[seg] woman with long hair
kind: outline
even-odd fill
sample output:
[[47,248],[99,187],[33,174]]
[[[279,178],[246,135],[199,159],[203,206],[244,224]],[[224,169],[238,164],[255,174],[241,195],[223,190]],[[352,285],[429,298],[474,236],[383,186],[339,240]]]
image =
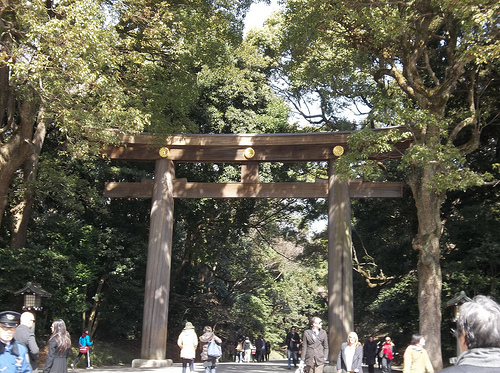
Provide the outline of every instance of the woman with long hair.
[[340,373],[351,373],[349,372],[363,373],[362,365],[363,357],[363,347],[359,341],[358,336],[355,332],[350,332],[347,338],[347,342],[342,343],[341,349],[338,355],[337,362],[337,372]]
[[69,333],[67,332],[65,323],[62,319],[58,319],[53,322],[51,327],[52,333],[49,339],[49,349],[43,373],[67,373],[67,360],[71,345],[71,341]]

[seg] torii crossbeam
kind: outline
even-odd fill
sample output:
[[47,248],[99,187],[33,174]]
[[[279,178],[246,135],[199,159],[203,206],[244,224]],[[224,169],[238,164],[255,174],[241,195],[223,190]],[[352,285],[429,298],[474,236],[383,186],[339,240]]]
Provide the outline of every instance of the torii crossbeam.
[[[353,328],[353,306],[350,198],[397,198],[402,196],[402,183],[390,182],[341,181],[334,173],[334,161],[348,150],[347,141],[351,132],[329,133],[182,135],[159,136],[155,135],[122,136],[121,145],[108,147],[103,153],[113,160],[147,161],[156,162],[154,179],[148,179],[138,183],[106,182],[104,196],[112,198],[152,198],[152,203],[146,279],[141,358],[155,360],[165,360],[170,282],[174,198],[328,198],[328,260],[329,264],[328,285],[328,307],[330,361],[335,361],[342,342]],[[327,161],[329,179],[313,182],[259,183],[259,162],[303,162],[307,161]],[[175,162],[241,163],[241,181],[233,183],[199,183],[175,178]],[[388,159],[399,158],[410,144],[410,139],[395,144],[391,151],[383,154],[374,154],[373,159]],[[395,127],[377,131],[401,130]]]

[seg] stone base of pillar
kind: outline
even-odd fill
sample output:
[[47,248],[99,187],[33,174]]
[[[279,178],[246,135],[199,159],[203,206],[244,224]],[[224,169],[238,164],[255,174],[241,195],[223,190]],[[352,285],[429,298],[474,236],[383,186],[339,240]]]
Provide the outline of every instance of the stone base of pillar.
[[325,364],[323,370],[324,373],[335,373],[337,372],[336,365]]
[[173,360],[169,359],[161,360],[139,359],[133,359],[131,367],[134,368],[158,368],[169,367],[173,365]]

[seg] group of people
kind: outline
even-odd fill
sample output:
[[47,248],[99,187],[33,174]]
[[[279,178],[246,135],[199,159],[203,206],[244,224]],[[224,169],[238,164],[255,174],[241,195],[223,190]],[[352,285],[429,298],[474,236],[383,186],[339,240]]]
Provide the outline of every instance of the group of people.
[[[500,373],[500,305],[489,297],[479,295],[472,300],[461,305],[456,322],[455,334],[461,353],[455,366],[444,369],[442,373]],[[39,352],[32,329],[34,321],[33,315],[29,312],[22,314],[10,311],[0,312],[0,372],[30,373],[36,371]],[[342,344],[336,363],[337,373],[363,373],[362,363],[365,356],[369,373],[373,373],[376,357],[380,357],[383,373],[390,373],[392,361],[394,357],[394,345],[389,337],[385,338],[383,345],[379,348],[372,337],[362,346],[355,332],[349,332],[347,341]],[[314,316],[311,320],[311,328],[305,331],[301,339],[296,331],[296,327],[292,327],[286,338],[288,365],[291,369],[291,361],[296,367],[298,360],[298,352],[301,345],[301,358],[305,365],[304,373],[321,373],[328,358],[329,349],[327,334],[322,328],[322,320]],[[189,368],[193,373],[197,347],[201,345],[201,357],[206,373],[216,373],[216,363],[221,354],[220,347],[222,340],[216,336],[210,326],[204,326],[202,337],[197,337],[193,324],[188,321],[178,338],[178,344],[181,349],[180,356],[183,362],[183,373]],[[54,321],[51,326],[52,333],[49,339],[49,349],[43,373],[67,373],[67,358],[72,343],[64,321],[59,319]],[[403,373],[435,373],[425,347],[425,339],[421,334],[415,334],[405,351]],[[88,348],[92,343],[86,330],[80,338],[80,346],[84,345],[75,361],[71,365],[72,369],[81,356],[86,354],[88,367],[90,367]],[[251,351],[251,343],[247,337],[242,344],[241,351]],[[213,352],[215,346],[219,346],[218,352]]]
[[205,326],[203,330],[203,334],[198,338],[193,325],[191,322],[186,322],[184,328],[178,337],[177,343],[180,349],[180,357],[182,361],[182,372],[185,373],[189,365],[190,372],[194,372],[194,359],[195,361],[197,347],[200,346],[201,351],[200,356],[204,366],[205,373],[216,373],[216,367],[217,359],[220,357],[221,349],[217,349],[218,352],[212,352],[212,349],[210,345],[212,343],[220,347],[222,343],[222,341],[214,332],[210,326]]
[[[33,328],[35,320],[33,314],[29,312],[25,312],[21,314],[11,311],[0,312],[0,372],[27,373],[37,372],[37,365],[39,354],[39,349],[34,335]],[[43,373],[63,373],[67,372],[67,360],[71,345],[71,340],[64,321],[60,319],[53,321],[51,328],[51,333],[48,343],[48,352],[43,371]],[[80,353],[71,365],[72,369],[82,355],[86,355],[87,361],[87,368],[91,370],[88,346],[93,345],[86,330],[80,338]],[[87,348],[83,353],[82,344]]]
[[[215,334],[210,326],[204,326],[203,335],[198,338],[196,333],[195,328],[191,322],[186,322],[184,327],[178,338],[177,343],[180,349],[180,356],[182,363],[182,373],[186,373],[188,366],[191,373],[194,371],[194,362],[196,357],[197,349],[200,348],[200,358],[204,365],[205,373],[216,373],[216,366],[217,360],[222,356],[212,354],[210,348],[210,343],[212,342],[220,346],[222,345],[222,340]],[[253,354],[255,362],[269,360],[270,347],[270,343],[265,341],[263,337],[259,336],[255,341],[253,345],[249,337],[241,338],[235,343],[230,343],[230,349],[229,356],[232,361],[232,353],[236,362],[250,362]]]
[[[460,351],[460,355],[455,365],[440,371],[444,373],[489,373],[500,372],[500,305],[488,296],[477,295],[472,301],[464,303],[460,307],[458,316],[456,320],[456,328],[454,332]],[[388,336],[380,348],[371,337],[362,349],[355,333],[349,333],[348,342],[343,344],[337,363],[338,373],[353,372],[362,372],[361,363],[364,351],[369,373],[373,373],[376,357],[381,359],[382,372],[391,373],[391,366],[394,355],[394,345]],[[409,345],[404,352],[403,361],[403,373],[434,373],[434,369],[425,348],[425,338],[420,334],[414,334]]]
[[[472,301],[460,305],[459,314],[456,320],[456,327],[455,334],[461,352],[455,365],[440,371],[444,373],[500,373],[500,305],[488,296],[477,295]],[[395,354],[394,345],[390,337],[385,337],[380,347],[372,337],[362,346],[355,332],[351,332],[341,347],[336,364],[337,373],[363,373],[363,359],[365,358],[369,373],[373,373],[376,360],[380,359],[380,364],[384,373],[391,373],[393,359]],[[301,358],[305,364],[304,373],[322,373],[328,354],[327,333],[321,329],[321,320],[316,317],[311,320],[311,329],[307,330],[301,340],[296,331],[296,327],[292,327],[286,338],[288,362],[289,369],[291,361],[297,365],[299,346],[302,342]],[[404,353],[403,373],[434,373],[434,369],[425,348],[425,338],[420,334],[414,334]]]
[[265,340],[262,335],[259,335],[252,345],[249,337],[243,337],[239,338],[237,342],[234,343],[230,342],[229,345],[230,350],[229,354],[229,358],[232,362],[234,354],[234,362],[240,363],[244,362],[248,362],[252,361],[257,362],[269,361],[271,346],[270,342]]
[[368,373],[374,373],[374,368],[376,361],[381,368],[383,373],[390,373],[394,356],[394,344],[389,336],[385,337],[380,343],[377,343],[371,335],[368,341],[364,345],[362,349],[364,358],[368,367]]

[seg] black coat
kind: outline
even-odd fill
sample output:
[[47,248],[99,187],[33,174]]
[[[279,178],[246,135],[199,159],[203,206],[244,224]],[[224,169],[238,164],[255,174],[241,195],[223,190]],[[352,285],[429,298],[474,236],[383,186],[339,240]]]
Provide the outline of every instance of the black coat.
[[367,365],[375,365],[376,357],[378,348],[377,343],[376,341],[367,341],[364,346],[363,350]]
[[49,339],[49,349],[46,362],[42,373],[67,373],[67,361],[69,349],[68,349],[62,354],[58,351],[57,347],[57,343],[55,339]]
[[[293,332],[293,334],[291,331],[287,334],[285,342],[287,349],[293,351],[297,351],[299,350],[300,338],[299,334],[297,332]],[[294,341],[291,340],[293,339]]]

